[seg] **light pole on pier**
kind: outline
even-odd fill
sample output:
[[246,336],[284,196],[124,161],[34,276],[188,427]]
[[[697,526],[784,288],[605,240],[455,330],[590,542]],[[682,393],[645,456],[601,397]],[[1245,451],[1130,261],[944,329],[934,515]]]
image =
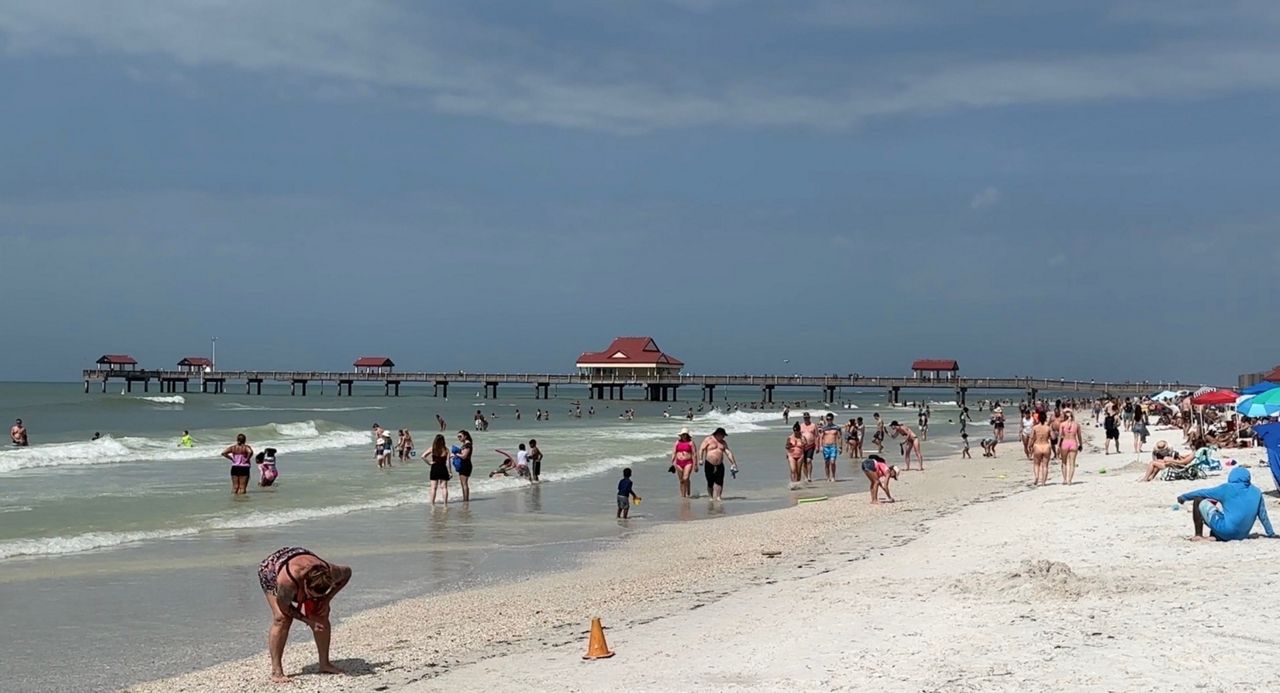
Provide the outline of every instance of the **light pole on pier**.
[[211,370],[216,371],[216,350],[217,336],[211,338],[211,355],[210,364]]

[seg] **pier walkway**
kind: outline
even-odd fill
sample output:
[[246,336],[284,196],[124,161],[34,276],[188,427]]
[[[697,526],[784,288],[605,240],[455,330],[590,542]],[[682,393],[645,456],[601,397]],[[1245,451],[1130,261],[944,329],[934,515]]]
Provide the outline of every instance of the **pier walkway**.
[[531,385],[537,399],[550,398],[552,385],[587,386],[589,399],[625,399],[627,388],[644,393],[638,399],[653,401],[676,401],[679,388],[699,388],[701,401],[714,402],[716,387],[760,388],[762,402],[772,403],[776,388],[799,388],[822,391],[824,402],[837,402],[842,388],[885,389],[889,403],[898,404],[902,389],[938,389],[954,391],[956,403],[965,404],[968,390],[1025,392],[1032,400],[1042,391],[1114,396],[1143,396],[1162,390],[1195,390],[1203,385],[1171,382],[1107,382],[1029,377],[883,377],[852,374],[846,376],[722,375],[664,375],[649,377],[612,378],[582,374],[522,373],[319,371],[247,371],[129,370],[103,368],[83,370],[85,392],[89,393],[92,383],[100,383],[102,393],[107,391],[110,380],[122,380],[128,393],[139,383],[146,393],[154,380],[163,392],[187,392],[194,382],[204,393],[224,393],[228,383],[243,383],[247,394],[261,394],[263,382],[290,383],[290,394],[306,396],[309,383],[334,383],[338,395],[351,395],[354,383],[382,383],[386,396],[399,396],[402,384],[431,385],[433,396],[447,397],[450,384],[482,385],[485,397],[496,397],[500,385]]

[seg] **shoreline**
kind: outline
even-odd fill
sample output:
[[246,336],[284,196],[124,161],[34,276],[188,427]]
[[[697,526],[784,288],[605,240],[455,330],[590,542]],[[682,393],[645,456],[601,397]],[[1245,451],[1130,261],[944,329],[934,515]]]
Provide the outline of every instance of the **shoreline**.
[[[372,690],[386,685],[396,690],[415,684],[423,684],[460,667],[482,663],[502,653],[584,645],[590,617],[601,616],[612,631],[656,621],[727,598],[744,585],[805,579],[833,541],[853,541],[861,546],[839,552],[864,558],[876,550],[912,541],[922,532],[921,522],[950,514],[971,503],[998,499],[1021,489],[1016,474],[1006,474],[1009,456],[990,461],[979,456],[964,462],[954,455],[929,460],[934,467],[924,473],[912,471],[893,485],[900,503],[871,506],[865,480],[848,459],[841,459],[842,488],[851,483],[854,489],[824,501],[696,522],[667,523],[637,527],[614,545],[586,554],[579,566],[494,585],[407,599],[344,617],[337,602],[332,659],[358,675],[347,677],[296,676],[294,681],[309,690]],[[130,691],[191,690],[277,690],[267,679],[265,650],[261,655],[130,687]],[[285,659],[287,672],[294,674],[314,669],[315,651],[304,626],[296,625]],[[646,496],[675,490],[661,483],[639,489]],[[814,482],[802,495],[820,496],[827,482]],[[779,462],[776,471],[780,485],[785,483],[786,468]],[[778,558],[764,557],[760,552],[781,550]],[[691,503],[710,504],[706,498],[691,499]]]

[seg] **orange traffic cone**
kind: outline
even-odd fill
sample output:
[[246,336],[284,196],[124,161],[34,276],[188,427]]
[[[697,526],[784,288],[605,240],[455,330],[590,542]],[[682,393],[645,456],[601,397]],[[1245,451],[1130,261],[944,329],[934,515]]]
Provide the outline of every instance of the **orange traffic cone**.
[[597,617],[592,619],[589,642],[588,651],[583,657],[584,660],[593,660],[612,657],[615,653],[609,650],[606,641],[603,631],[602,623],[600,618]]

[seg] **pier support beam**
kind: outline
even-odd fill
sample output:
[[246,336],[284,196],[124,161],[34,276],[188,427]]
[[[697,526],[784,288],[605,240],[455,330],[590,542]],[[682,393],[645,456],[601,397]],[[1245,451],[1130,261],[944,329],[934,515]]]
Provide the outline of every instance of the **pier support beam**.
[[102,382],[101,389],[101,391],[104,395],[107,391],[107,380],[104,378]]
[[306,397],[306,393],[308,381],[306,380],[291,380],[291,396],[296,394],[298,385],[301,385],[301,395]]
[[447,399],[448,397],[448,388],[449,384],[448,381],[435,381],[433,388],[433,396],[439,397],[442,396]]
[[702,401],[709,403],[714,403],[714,397],[715,385],[703,385]]
[[498,396],[498,382],[494,381],[488,381],[483,383],[484,387],[484,394],[485,398],[492,398],[496,399]]
[[1033,403],[1036,401],[1038,394],[1038,390],[1034,388],[1028,388],[1027,393],[1028,398],[1028,402]]
[[956,400],[958,404],[962,407],[966,405],[966,401],[967,387],[959,387],[956,391]]
[[837,390],[837,386],[832,385],[824,386],[824,402],[834,404],[836,400]]
[[895,405],[899,404],[900,394],[900,388],[895,386],[888,388],[888,404]]
[[775,386],[771,385],[766,385],[762,387],[762,403],[771,404],[774,402],[773,397]]

